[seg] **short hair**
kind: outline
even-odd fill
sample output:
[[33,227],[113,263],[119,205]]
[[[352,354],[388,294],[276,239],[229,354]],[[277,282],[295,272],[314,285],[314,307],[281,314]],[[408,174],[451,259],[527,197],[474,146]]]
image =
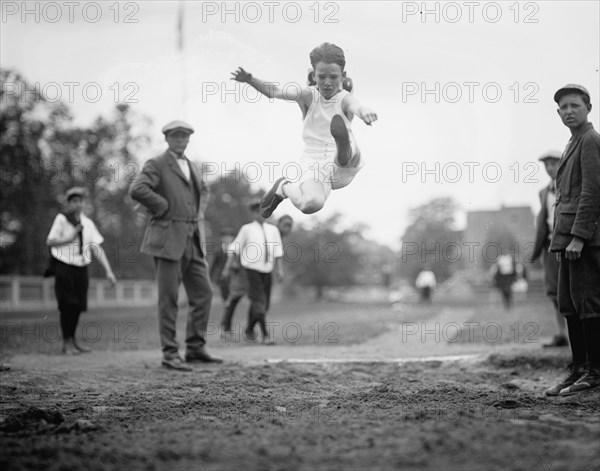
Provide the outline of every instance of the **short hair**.
[[311,64],[315,68],[317,63],[322,62],[329,64],[334,63],[339,65],[343,72],[346,62],[344,53],[341,48],[334,44],[325,42],[313,49],[309,55]]

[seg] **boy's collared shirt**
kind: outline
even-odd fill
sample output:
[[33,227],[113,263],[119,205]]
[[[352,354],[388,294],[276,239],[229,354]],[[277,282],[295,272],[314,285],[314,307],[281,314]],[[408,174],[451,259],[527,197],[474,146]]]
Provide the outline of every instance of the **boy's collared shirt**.
[[229,247],[228,252],[238,254],[242,267],[264,273],[272,273],[276,259],[283,257],[283,250],[282,243],[279,231],[277,227],[268,223],[260,223],[255,221],[243,226],[234,240]]

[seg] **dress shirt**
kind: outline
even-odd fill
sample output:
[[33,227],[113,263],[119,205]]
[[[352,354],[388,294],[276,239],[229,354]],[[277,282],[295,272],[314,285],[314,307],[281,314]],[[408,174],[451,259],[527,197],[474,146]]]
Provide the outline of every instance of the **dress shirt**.
[[261,223],[255,221],[243,226],[240,230],[234,241],[230,244],[228,252],[238,254],[242,267],[265,273],[271,273],[274,267],[275,259],[283,256],[283,250],[282,243],[279,231],[277,227],[271,224],[265,222]]
[[186,156],[185,155],[179,156],[173,152],[169,151],[170,154],[176,159],[177,163],[182,171],[187,180],[190,180],[191,175],[190,172],[189,163]]

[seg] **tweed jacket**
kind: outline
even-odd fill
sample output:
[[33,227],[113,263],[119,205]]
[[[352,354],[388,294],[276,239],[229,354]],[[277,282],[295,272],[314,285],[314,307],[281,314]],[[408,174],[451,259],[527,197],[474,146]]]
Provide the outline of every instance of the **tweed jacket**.
[[551,252],[564,251],[574,236],[584,239],[584,246],[600,246],[600,231],[598,227],[600,222],[600,135],[596,132],[591,123],[587,123],[580,131],[573,135],[559,163],[556,181],[557,193],[553,234],[550,247]]
[[205,210],[208,200],[208,189],[197,166],[188,160],[190,171],[190,181],[185,177],[175,158],[170,152],[168,151],[147,161],[130,186],[129,193],[131,197],[147,208],[151,216],[147,224],[141,247],[141,252],[157,257],[176,261],[181,258],[186,248],[187,238],[197,231],[200,239],[200,247],[205,257],[206,240],[204,224],[205,220]]

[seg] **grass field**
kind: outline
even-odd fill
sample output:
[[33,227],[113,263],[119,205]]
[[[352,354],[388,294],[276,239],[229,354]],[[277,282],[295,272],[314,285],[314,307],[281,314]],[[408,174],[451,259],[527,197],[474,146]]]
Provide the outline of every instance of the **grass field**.
[[[568,349],[546,350],[539,344],[553,334],[553,321],[545,302],[526,302],[507,312],[485,299],[462,304],[422,306],[409,304],[392,309],[390,305],[296,302],[274,304],[270,317],[279,344],[271,347],[240,341],[222,341],[218,329],[207,336],[210,351],[227,359],[223,365],[195,366],[193,373],[184,374],[161,369],[156,317],[154,309],[98,310],[84,314],[78,335],[94,349],[93,354],[68,357],[59,354],[60,343],[51,332],[58,319],[55,313],[2,314],[2,358],[11,369],[0,373],[0,463],[2,469],[87,470],[138,469],[174,470],[285,469],[454,469],[459,470],[516,469],[529,470],[598,469],[600,462],[600,392],[591,392],[565,398],[546,398],[542,391],[564,374],[563,369],[568,360]],[[221,306],[216,302],[210,324],[217,328]],[[467,354],[461,359],[445,360],[440,355]],[[183,339],[184,313],[180,313],[179,336]],[[246,306],[241,306],[236,320],[243,322]],[[463,337],[456,341],[457,325]]]

